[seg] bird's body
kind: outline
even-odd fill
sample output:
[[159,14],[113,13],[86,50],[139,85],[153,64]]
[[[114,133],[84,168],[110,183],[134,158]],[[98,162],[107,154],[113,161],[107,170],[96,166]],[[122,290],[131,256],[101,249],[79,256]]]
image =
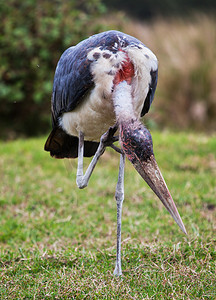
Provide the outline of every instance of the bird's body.
[[[51,156],[58,158],[74,158],[78,156],[77,185],[81,188],[86,187],[90,177],[99,158],[104,152],[106,147],[110,146],[121,154],[118,182],[116,187],[117,215],[117,259],[114,274],[121,275],[121,212],[124,195],[124,162],[126,156],[146,182],[160,199],[182,230],[186,232],[183,224],[154,157],[151,134],[138,119],[148,112],[154,96],[157,83],[158,65],[156,55],[141,42],[133,37],[117,31],[108,31],[93,36],[66,50],[61,57],[58,63],[55,74],[52,97],[52,119],[53,129],[45,145],[45,150],[50,152]],[[83,156],[94,156],[85,174],[83,176]],[[119,139],[121,150],[112,144]],[[118,137],[113,137],[117,131]]]
[[[55,75],[52,98],[52,104],[53,126],[54,130],[58,127],[70,136],[78,137],[81,130],[84,133],[85,141],[94,141],[99,142],[101,135],[116,123],[116,115],[114,106],[122,103],[113,103],[113,93],[115,85],[128,76],[131,81],[131,88],[133,112],[137,118],[143,115],[148,111],[153,98],[157,82],[157,57],[145,45],[138,40],[126,34],[116,31],[110,31],[95,35],[79,43],[77,46],[68,48],[61,57],[57,66]],[[51,149],[51,155],[58,157],[62,157],[60,148],[56,151]],[[52,148],[50,140],[48,149]]]
[[[154,54],[142,44],[138,44],[139,48],[129,45],[120,48],[121,39],[123,38],[122,34],[118,33],[117,37],[118,37],[119,44],[114,45],[109,49],[101,49],[98,47],[88,52],[87,57],[91,65],[90,67],[90,71],[93,77],[94,86],[87,95],[85,95],[81,104],[72,111],[64,114],[61,121],[62,128],[71,135],[78,136],[81,130],[84,134],[86,140],[95,141],[99,141],[102,134],[108,130],[110,126],[114,125],[116,121],[116,116],[114,110],[113,95],[114,82],[115,78],[124,65],[124,63],[128,60],[132,63],[135,76],[133,76],[131,84],[133,99],[133,106],[136,117],[140,117],[144,102],[148,93],[151,80],[150,70],[157,71],[157,60]],[[148,72],[142,67],[146,66]]]

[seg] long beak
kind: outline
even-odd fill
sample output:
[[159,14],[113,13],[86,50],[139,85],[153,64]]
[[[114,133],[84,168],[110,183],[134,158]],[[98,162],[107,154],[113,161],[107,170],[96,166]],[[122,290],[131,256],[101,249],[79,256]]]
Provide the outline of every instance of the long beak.
[[152,155],[146,162],[142,163],[141,163],[139,159],[138,159],[132,163],[138,172],[151,188],[161,201],[165,207],[171,215],[182,231],[186,234],[187,234],[185,227],[179,214],[175,204],[169,191],[167,186],[154,157],[154,155]]
[[138,172],[151,188],[161,201],[164,205],[175,221],[184,233],[187,234],[185,227],[180,216],[170,193],[163,177],[158,166],[153,153],[153,149],[152,138],[150,132],[138,121],[133,119],[129,122],[125,122],[120,124],[120,143],[122,148],[130,162],[134,165],[135,168]]

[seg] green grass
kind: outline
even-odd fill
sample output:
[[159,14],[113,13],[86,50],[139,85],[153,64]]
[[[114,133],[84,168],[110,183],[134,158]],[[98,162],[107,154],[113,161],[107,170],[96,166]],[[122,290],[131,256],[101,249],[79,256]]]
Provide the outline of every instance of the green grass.
[[[215,199],[216,189],[216,136],[209,137],[202,134],[185,133],[153,132],[154,149],[155,155],[188,232],[188,237],[183,234],[157,198],[131,165],[127,161],[125,179],[125,199],[123,207],[122,238],[122,259],[123,275],[120,279],[112,276],[115,264],[116,222],[116,208],[114,195],[118,172],[119,155],[110,149],[106,152],[98,163],[87,188],[83,190],[78,189],[75,182],[76,168],[76,160],[54,160],[43,149],[45,138],[13,141],[0,143],[0,247],[1,251],[0,262],[0,299],[215,299],[216,291],[216,242],[216,203]],[[86,159],[86,166],[90,160]]]

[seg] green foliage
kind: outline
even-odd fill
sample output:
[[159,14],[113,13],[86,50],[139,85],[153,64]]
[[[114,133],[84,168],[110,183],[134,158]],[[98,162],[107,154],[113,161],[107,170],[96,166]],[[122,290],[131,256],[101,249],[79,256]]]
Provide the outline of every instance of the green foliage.
[[[81,0],[27,0],[23,1],[17,0],[12,0],[4,1],[0,0],[0,20],[1,18],[0,35],[0,100],[1,126],[4,122],[8,127],[17,125],[16,131],[22,130],[26,130],[28,134],[34,134],[45,125],[47,126],[47,112],[50,105],[50,98],[55,67],[60,56],[65,49],[101,29],[99,25],[95,22],[95,18],[101,15],[104,11],[104,7],[99,0],[79,1]],[[8,122],[9,119],[13,121]]]
[[[215,299],[216,285],[216,276],[215,272],[216,262],[215,240],[216,208],[215,200],[216,152],[216,136],[208,136],[201,134],[160,132],[152,132],[155,156],[188,232],[188,237],[183,234],[157,198],[128,161],[126,162],[125,185],[125,200],[123,205],[122,228],[122,252],[123,274],[122,278],[115,278],[113,274],[116,250],[116,205],[114,197],[120,155],[108,148],[95,168],[87,188],[80,191],[76,186],[76,160],[55,160],[42,150],[46,138],[0,142],[0,177],[1,181],[0,196],[0,299],[159,299]],[[85,165],[89,164],[89,159],[85,159]]]

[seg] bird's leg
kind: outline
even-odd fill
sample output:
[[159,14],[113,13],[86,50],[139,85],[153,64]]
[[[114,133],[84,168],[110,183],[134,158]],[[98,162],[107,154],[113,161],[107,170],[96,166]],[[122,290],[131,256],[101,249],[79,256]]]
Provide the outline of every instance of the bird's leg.
[[117,131],[118,126],[117,124],[112,127],[110,127],[108,131],[104,134],[101,137],[99,145],[97,150],[94,156],[87,169],[85,174],[83,174],[83,166],[84,146],[84,136],[83,132],[80,131],[79,135],[78,154],[78,161],[77,174],[76,181],[77,185],[80,189],[85,188],[88,184],[91,175],[100,157],[104,152],[106,147],[109,146],[113,147],[115,150],[115,145],[114,147],[113,143],[118,140],[118,137],[114,137],[115,132]]
[[115,196],[116,200],[117,208],[117,249],[116,260],[116,264],[114,272],[114,275],[118,276],[122,275],[121,262],[121,224],[122,206],[124,198],[124,173],[125,159],[125,155],[123,152],[120,157],[119,173],[118,177],[118,181],[117,183]]
[[82,188],[82,185],[84,189],[83,182],[83,164],[84,148],[84,136],[83,132],[80,131],[79,134],[78,152],[78,160],[77,173],[76,182],[78,187],[81,188]]
[[85,174],[83,174],[83,166],[84,146],[84,136],[83,132],[80,131],[79,135],[78,154],[78,160],[77,175],[76,180],[77,186],[81,189],[85,188],[88,184],[90,177],[96,165],[98,160],[100,157],[104,152],[105,148],[101,142],[100,143],[96,152],[92,160],[87,169]]

